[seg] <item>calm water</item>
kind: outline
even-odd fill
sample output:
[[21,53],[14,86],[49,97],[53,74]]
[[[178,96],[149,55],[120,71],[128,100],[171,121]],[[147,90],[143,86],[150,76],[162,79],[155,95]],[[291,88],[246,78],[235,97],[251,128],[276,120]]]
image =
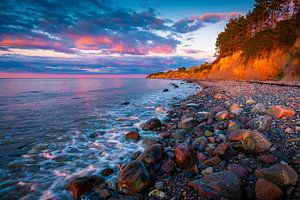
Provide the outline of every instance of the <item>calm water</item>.
[[[104,167],[111,167],[115,169],[118,163],[128,161],[130,154],[138,150],[142,150],[141,142],[137,143],[124,140],[124,133],[132,128],[137,127],[141,122],[154,116],[163,118],[164,114],[161,108],[168,109],[171,104],[181,99],[196,92],[196,85],[188,84],[182,84],[178,81],[135,79],[0,79],[0,199],[71,199],[70,195],[65,189],[66,183],[74,176],[90,174],[98,174]],[[181,86],[177,89],[170,86],[171,82]],[[155,136],[154,134],[141,132],[143,136]],[[164,88],[169,88],[170,92],[162,92]],[[130,102],[130,105],[121,105],[125,102]],[[173,97],[178,97],[176,101]]]

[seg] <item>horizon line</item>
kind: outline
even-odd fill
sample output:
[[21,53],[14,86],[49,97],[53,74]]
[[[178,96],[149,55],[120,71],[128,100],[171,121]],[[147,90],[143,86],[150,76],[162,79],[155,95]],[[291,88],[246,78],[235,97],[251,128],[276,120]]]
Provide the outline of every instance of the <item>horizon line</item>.
[[47,73],[39,73],[19,72],[0,72],[0,79],[80,79],[87,78],[85,79],[108,78],[106,79],[113,78],[146,78],[147,74],[69,74],[63,73],[59,74]]

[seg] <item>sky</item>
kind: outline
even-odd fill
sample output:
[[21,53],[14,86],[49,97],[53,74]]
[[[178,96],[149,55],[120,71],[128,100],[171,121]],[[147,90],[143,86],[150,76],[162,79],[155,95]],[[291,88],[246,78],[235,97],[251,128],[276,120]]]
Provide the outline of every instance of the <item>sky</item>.
[[33,73],[50,74],[146,74],[173,69],[183,66],[190,67],[214,60],[216,37],[224,28],[227,21],[245,13],[253,7],[254,0],[87,0],[83,1],[67,0],[2,0],[0,6],[0,74],[16,74],[21,73],[28,74]]

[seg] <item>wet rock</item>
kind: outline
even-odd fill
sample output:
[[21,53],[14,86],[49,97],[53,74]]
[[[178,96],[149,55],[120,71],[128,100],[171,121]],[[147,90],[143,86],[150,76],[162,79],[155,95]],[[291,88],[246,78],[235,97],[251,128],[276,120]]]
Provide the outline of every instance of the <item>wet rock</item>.
[[221,158],[217,157],[219,156],[215,156],[211,158],[204,161],[204,164],[208,166],[216,166],[221,162],[222,162]]
[[283,191],[276,185],[264,179],[261,178],[256,181],[255,190],[255,196],[256,200],[279,200],[283,199],[284,195]]
[[221,121],[226,120],[227,119],[229,114],[228,111],[222,111],[217,113],[216,112],[215,118],[216,120]]
[[162,199],[166,198],[166,194],[164,192],[157,190],[153,190],[149,193],[149,197],[155,198]]
[[154,188],[158,190],[163,190],[164,188],[164,182],[163,181],[159,181],[155,183]]
[[226,143],[222,143],[218,145],[216,149],[214,149],[213,154],[219,157],[224,159],[228,159],[232,157],[235,153],[234,149],[232,148],[230,144]]
[[160,138],[161,138],[165,139],[170,137],[171,135],[171,134],[167,132],[163,132],[159,134]]
[[218,93],[214,95],[214,97],[216,100],[220,100],[223,99],[223,95],[219,93]]
[[213,172],[213,167],[209,167],[201,171],[201,174],[206,175],[204,176],[211,175]]
[[162,143],[161,139],[152,137],[145,137],[147,138],[143,139],[143,144],[145,147],[146,148],[147,148],[155,144],[160,144]]
[[170,90],[168,89],[164,89],[163,92],[168,92]]
[[282,106],[273,106],[268,109],[268,114],[269,114],[275,118],[279,118],[286,117],[294,116],[296,113],[294,109]]
[[106,168],[102,170],[101,171],[101,175],[104,176],[109,176],[114,173],[114,170],[110,168]]
[[161,127],[161,121],[157,118],[153,118],[141,124],[141,128],[145,131],[154,130],[156,130]]
[[173,161],[169,159],[168,161],[167,159],[167,161],[162,164],[164,165],[162,165],[160,170],[161,170],[163,174],[172,174],[170,173],[174,172],[175,168],[175,164],[174,161]]
[[186,129],[190,129],[195,127],[195,125],[196,127],[198,123],[194,118],[190,117],[191,118],[186,118],[181,120],[178,125],[179,128]]
[[145,164],[150,165],[154,165],[160,163],[162,161],[164,154],[164,150],[161,144],[154,144],[149,147],[143,152],[139,155],[137,159],[143,161]]
[[239,178],[234,173],[227,171],[221,171],[204,177],[198,180],[193,181],[188,183],[188,186],[192,187],[194,191],[198,193],[200,197],[211,199],[220,199],[225,197],[226,198],[235,200],[242,199],[242,193],[241,182]]
[[151,176],[145,166],[143,162],[139,160],[134,160],[136,161],[133,161],[128,165],[124,168],[120,170],[120,173],[118,179],[118,186],[119,190],[125,193],[138,193],[142,192],[148,188],[153,184],[153,180]]
[[140,136],[138,132],[132,131],[130,132],[129,132],[125,134],[125,138],[128,140],[139,140],[140,138]]
[[255,174],[258,179],[261,178],[265,179],[279,186],[284,187],[296,185],[298,177],[297,174],[293,168],[286,164],[275,164],[268,168],[266,168],[260,169],[255,171]]
[[247,123],[247,127],[248,125],[251,129],[255,130],[262,131],[268,130],[272,123],[272,117],[271,117],[267,115],[263,115],[265,116],[260,116],[251,120]]
[[250,98],[251,99],[249,99],[245,102],[247,105],[251,105],[255,103],[255,101],[254,100]]
[[106,188],[99,190],[99,195],[100,199],[109,199],[112,195],[113,192],[111,191],[113,190],[105,189]]
[[240,115],[241,114],[243,110],[238,104],[234,103],[235,104],[232,104],[229,108],[230,113],[232,113],[236,115]]
[[265,106],[263,105],[265,104],[259,103],[255,105],[254,105],[252,109],[251,110],[252,113],[266,113],[267,111]]
[[195,103],[190,103],[185,105],[187,106],[185,107],[188,107],[199,108],[200,105]]
[[213,135],[213,132],[209,130],[206,130],[204,134],[206,137],[209,137]]
[[228,129],[230,131],[232,131],[236,129],[239,129],[240,128],[240,124],[235,121],[231,120],[228,122],[227,130]]
[[254,131],[242,129],[238,129],[230,133],[228,137],[229,141],[234,142],[238,142],[240,147],[246,151],[250,153],[256,154],[267,151],[271,146],[272,145],[270,141],[268,140],[266,136],[265,136],[261,133]]
[[130,104],[130,102],[124,102],[119,105],[121,105],[126,106]]
[[276,157],[274,155],[270,154],[266,155],[263,155],[259,156],[259,160],[265,162],[265,163],[269,163],[269,164],[274,162],[274,161]]
[[236,164],[229,164],[227,167],[227,169],[235,174],[239,177],[244,177],[248,175],[248,172],[246,168],[240,165]]
[[285,133],[290,134],[295,133],[295,132],[291,127],[290,129],[289,127],[285,129]]
[[77,178],[73,180],[67,185],[67,189],[72,192],[74,199],[79,199],[80,196],[88,192],[92,192],[95,187],[100,185],[100,184],[104,183],[104,179],[100,178],[102,177],[92,176],[85,176],[87,177],[83,177]]
[[184,139],[184,138],[186,134],[186,133],[185,129],[179,129],[175,130],[172,134],[172,137],[176,139]]
[[185,144],[181,144],[176,147],[174,152],[175,160],[176,164],[181,168],[186,168],[190,167],[196,163],[196,158],[197,160],[196,154],[192,148],[189,145]]

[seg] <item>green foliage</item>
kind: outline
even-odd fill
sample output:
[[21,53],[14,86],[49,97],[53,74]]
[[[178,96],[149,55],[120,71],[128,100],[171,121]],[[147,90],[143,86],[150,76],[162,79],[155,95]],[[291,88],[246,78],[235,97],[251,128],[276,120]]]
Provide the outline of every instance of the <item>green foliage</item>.
[[201,65],[196,67],[191,68],[187,71],[190,71],[194,73],[201,72],[205,70],[210,70],[212,67],[213,66],[209,63],[205,63]]
[[187,69],[183,66],[177,69],[179,70],[176,71],[181,72],[185,72],[186,70]]
[[216,43],[217,54],[222,57],[230,55],[234,52],[239,50],[243,51],[246,57],[258,56],[260,52],[269,51],[278,47],[282,48],[291,46],[300,35],[300,23],[299,10],[292,17],[291,15],[293,8],[291,8],[290,0],[256,0],[254,10],[245,16],[239,16],[238,18],[230,20],[227,24],[224,31],[219,34]]
[[277,75],[274,79],[277,81],[282,80],[284,77],[284,72],[282,71],[278,74]]

